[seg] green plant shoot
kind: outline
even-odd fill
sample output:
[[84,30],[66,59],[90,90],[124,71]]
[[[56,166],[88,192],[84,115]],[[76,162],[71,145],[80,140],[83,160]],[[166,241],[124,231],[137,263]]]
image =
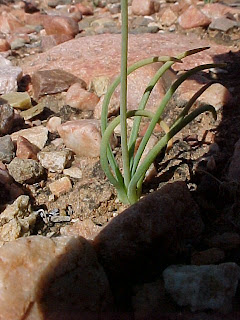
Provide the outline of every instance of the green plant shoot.
[[[121,73],[111,85],[106,94],[103,102],[101,118],[102,141],[100,151],[100,159],[102,167],[107,177],[117,190],[118,198],[124,203],[132,204],[138,201],[141,195],[143,182],[147,171],[156,158],[160,151],[164,149],[178,132],[202,113],[207,111],[211,113],[216,120],[216,112],[213,106],[209,105],[202,106],[189,113],[190,109],[197,99],[213,82],[211,82],[200,89],[190,100],[183,109],[179,116],[173,122],[169,128],[161,117],[166,106],[176,90],[184,81],[197,72],[215,67],[225,67],[225,64],[206,64],[198,66],[187,71],[178,78],[170,87],[163,98],[155,113],[145,110],[149,97],[154,87],[165,72],[175,63],[181,63],[183,58],[207,49],[209,47],[198,48],[181,53],[175,57],[166,56],[149,58],[137,62],[129,67],[127,67],[128,43],[128,0],[121,0],[122,29],[121,34],[122,43],[121,50]],[[151,80],[143,95],[137,110],[127,111],[127,76],[139,68],[155,62],[162,62],[162,65]],[[121,130],[121,140],[122,162],[123,168],[121,171],[109,143],[115,128],[120,124]],[[120,93],[120,115],[108,123],[108,108],[112,94],[120,83],[121,88]],[[151,150],[144,159],[141,158],[154,129],[159,122],[165,134]],[[134,154],[135,146],[142,117],[146,117],[150,119],[150,123],[146,132],[139,146],[135,155]],[[133,127],[130,136],[127,135],[127,118],[134,117]]]

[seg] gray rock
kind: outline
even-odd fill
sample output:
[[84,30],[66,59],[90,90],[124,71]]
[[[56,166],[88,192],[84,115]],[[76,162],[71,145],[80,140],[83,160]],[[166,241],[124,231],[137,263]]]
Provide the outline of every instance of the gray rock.
[[197,238],[201,233],[203,229],[203,223],[198,212],[198,207],[191,197],[191,195],[185,183],[180,181],[168,184],[159,190],[148,195],[124,211],[119,215],[111,220],[108,224],[94,239],[93,244],[98,255],[99,259],[109,276],[120,279],[127,277],[132,281],[144,273],[153,272],[153,265],[158,271],[160,266],[165,265],[169,259],[173,259],[177,256],[181,246],[180,243],[185,239]]
[[214,19],[209,26],[209,28],[213,30],[217,30],[221,31],[226,32],[236,26],[237,26],[237,22],[229,19],[225,17],[219,17],[221,18]]
[[12,107],[8,104],[5,103],[1,104],[1,97],[0,99],[0,135],[6,134],[9,133],[12,127],[14,119],[14,111]]
[[192,311],[209,309],[221,312],[229,312],[232,308],[232,299],[235,294],[240,276],[240,267],[235,263],[228,262],[219,265],[215,265],[193,266],[195,265],[181,266],[173,265],[164,270],[163,275],[165,287],[168,292],[179,306],[190,306]]
[[8,163],[14,158],[15,154],[14,150],[14,146],[10,135],[6,135],[2,137],[0,137],[0,161],[2,161],[4,163]]
[[25,183],[34,183],[38,181],[42,177],[44,173],[44,169],[40,163],[34,160],[30,159],[20,159],[16,157],[12,160],[8,166],[8,170],[10,175],[14,178],[15,181],[22,184]]

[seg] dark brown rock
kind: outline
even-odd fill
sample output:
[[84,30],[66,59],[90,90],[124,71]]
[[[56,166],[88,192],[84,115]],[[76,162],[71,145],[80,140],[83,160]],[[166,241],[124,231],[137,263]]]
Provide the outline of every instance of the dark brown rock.
[[61,92],[66,90],[74,83],[78,82],[83,86],[81,87],[86,88],[86,83],[72,74],[62,70],[57,69],[55,70],[50,70],[38,71],[33,74],[32,79],[32,83],[34,94],[34,98],[37,99],[41,96],[48,94],[51,94]]
[[123,278],[133,281],[141,275],[147,272],[153,273],[155,266],[158,271],[171,260],[176,258],[179,252],[181,242],[185,239],[197,238],[203,230],[203,223],[198,213],[198,207],[192,199],[185,182],[175,182],[166,185],[159,190],[145,197],[110,221],[108,225],[95,237],[93,244],[98,256],[108,275],[119,279]]

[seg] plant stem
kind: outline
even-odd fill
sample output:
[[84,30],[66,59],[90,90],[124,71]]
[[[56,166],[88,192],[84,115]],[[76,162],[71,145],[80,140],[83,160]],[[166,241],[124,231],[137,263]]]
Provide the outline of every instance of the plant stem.
[[121,130],[121,144],[122,150],[123,168],[123,172],[124,182],[127,189],[130,181],[130,171],[129,156],[127,140],[127,119],[126,115],[127,111],[127,67],[128,45],[128,0],[121,0],[121,8],[122,26],[121,30],[122,30],[121,36],[122,40],[121,57],[121,80],[120,103],[120,114],[121,122],[120,120]]

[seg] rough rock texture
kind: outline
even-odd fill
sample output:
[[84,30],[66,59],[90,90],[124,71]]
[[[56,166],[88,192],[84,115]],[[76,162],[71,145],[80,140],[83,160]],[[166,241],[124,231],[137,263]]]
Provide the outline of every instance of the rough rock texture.
[[17,91],[18,86],[18,82],[21,80],[22,76],[22,70],[20,67],[10,66],[0,66],[0,94],[5,94],[13,91]]
[[[1,245],[5,242],[11,241],[23,236],[29,236],[35,224],[36,220],[37,214],[31,210],[30,200],[28,196],[22,195],[15,200],[13,204],[7,206],[5,210],[1,213],[0,218],[0,243]],[[0,314],[0,320],[1,318],[1,312]]]
[[198,27],[201,27],[208,26],[211,22],[212,21],[199,10],[194,6],[190,6],[179,18],[179,24],[182,28],[187,29]]
[[47,94],[51,94],[61,92],[67,90],[72,84],[77,82],[81,83],[82,87],[86,89],[86,85],[85,82],[80,79],[79,79],[72,74],[59,69],[54,69],[56,70],[47,70],[41,71],[41,70],[34,73],[32,77],[32,83],[34,94],[35,99],[37,99],[42,96]]
[[97,260],[94,251],[89,244],[84,238],[62,237],[49,239],[49,238],[38,236],[34,236],[26,238],[22,238],[4,245],[0,250],[0,318],[6,320],[14,320],[29,319],[39,320],[54,319],[63,320],[70,319],[74,320],[99,319],[99,314],[103,311],[107,311],[112,304],[112,300],[107,278]]
[[38,153],[38,158],[42,166],[47,169],[51,172],[62,172],[65,167],[69,162],[72,156],[72,154],[70,150],[63,150],[61,151],[43,151]]
[[43,24],[46,31],[47,35],[60,34],[60,35],[64,34],[66,35],[75,36],[79,31],[78,25],[76,21],[73,19],[69,17],[58,16],[50,17],[50,16],[46,19],[44,19],[44,24]]
[[6,94],[1,96],[1,99],[5,100],[8,104],[14,108],[22,110],[29,109],[31,106],[32,108],[31,99],[28,93],[26,92],[10,92]]
[[80,83],[74,83],[68,90],[66,94],[65,103],[73,108],[79,109],[82,110],[94,110],[96,105],[99,101],[99,98],[96,94],[83,89]]
[[38,181],[42,178],[44,173],[44,169],[40,163],[34,160],[30,159],[20,159],[16,157],[12,160],[8,166],[9,174],[13,177],[15,181],[22,184],[25,183],[34,183]]
[[2,137],[0,137],[0,161],[5,162],[3,163],[8,163],[14,158],[15,154],[14,150],[14,146],[10,135],[6,135]]
[[220,312],[227,312],[231,311],[232,305],[232,299],[235,294],[240,276],[240,267],[235,263],[230,262],[217,265],[195,266],[170,266],[164,270],[163,275],[166,289],[179,306],[190,306],[192,311],[209,309],[216,310]]
[[155,11],[154,5],[154,1],[152,0],[133,0],[132,3],[132,10],[133,14],[138,15],[150,15],[154,13]]
[[21,159],[30,159],[37,160],[37,154],[40,150],[39,148],[30,142],[25,138],[21,136],[19,136],[17,141],[17,145],[16,156]]
[[34,127],[27,129],[23,129],[13,133],[12,135],[11,133],[11,137],[13,141],[13,142],[17,142],[19,136],[21,136],[25,138],[29,141],[34,145],[36,146],[41,150],[45,145],[47,141],[48,137],[48,131],[46,127],[39,125],[41,126]]
[[61,196],[60,195],[65,193],[71,190],[72,186],[70,179],[67,177],[63,177],[49,184],[49,188],[52,193],[53,194],[57,197]]
[[192,199],[185,182],[176,182],[168,184],[159,190],[145,197],[113,219],[109,223],[96,237],[93,242],[96,251],[100,261],[109,275],[115,277],[134,279],[139,273],[147,272],[147,267],[155,265],[158,266],[177,256],[180,245],[180,241],[187,238],[195,238],[199,236],[203,229],[203,223],[198,213],[198,208]]
[[12,107],[8,104],[1,104],[1,97],[0,100],[0,135],[6,134],[9,133],[12,127],[14,118],[14,112]]
[[[50,49],[47,53],[43,53],[31,58],[21,64],[25,74],[32,74],[38,70],[55,69],[60,69],[69,72],[85,81],[89,84],[94,78],[102,76],[106,77],[112,81],[120,71],[120,35],[112,34],[104,34],[100,36],[87,36],[83,38],[74,39]],[[162,34],[129,35],[129,54],[128,52],[129,65],[141,59],[153,56],[170,55],[175,55],[190,49],[209,45],[208,41],[199,40],[197,36],[192,35],[185,36],[177,34]],[[160,66],[155,64],[139,69],[129,76],[128,91],[132,93],[128,97],[128,105],[129,109],[135,109],[150,80]],[[231,59],[228,55],[230,48],[218,45],[212,44],[210,49],[187,58],[183,60],[182,64],[178,63],[174,65],[174,70],[185,70],[201,64],[221,61]],[[155,110],[164,94],[164,86],[160,80],[154,89],[147,105],[147,109]],[[189,83],[184,92],[190,90],[193,83]],[[196,90],[203,84],[195,81]],[[119,88],[116,94],[119,99]]]
[[85,219],[84,221],[78,221],[71,225],[66,226],[61,228],[61,235],[68,236],[82,236],[87,239],[92,241],[102,228],[102,227],[99,226],[95,224],[89,219]]
[[[21,62],[24,74],[33,74],[36,70],[59,69],[69,72],[78,77],[84,80],[88,83],[95,77],[102,75],[113,77],[120,72],[120,58],[121,36],[116,34],[104,34],[100,36],[87,36],[83,38],[78,38],[62,44],[53,48],[46,53],[39,54],[26,60]],[[210,45],[207,41],[201,40],[197,37],[191,34],[187,36],[176,34],[162,34],[151,34],[137,35],[129,35],[129,65],[141,59],[153,56],[170,55],[175,55],[190,49]],[[184,70],[195,66],[202,63],[210,63],[214,61],[223,61],[218,55],[229,52],[230,48],[213,44],[210,49],[185,59],[183,64],[175,64],[175,70]],[[158,43],[162,43],[161,47]]]
[[66,146],[79,156],[98,157],[100,153],[101,134],[100,131],[100,122],[97,120],[90,119],[81,120],[69,121],[59,126],[58,127],[58,131]]

